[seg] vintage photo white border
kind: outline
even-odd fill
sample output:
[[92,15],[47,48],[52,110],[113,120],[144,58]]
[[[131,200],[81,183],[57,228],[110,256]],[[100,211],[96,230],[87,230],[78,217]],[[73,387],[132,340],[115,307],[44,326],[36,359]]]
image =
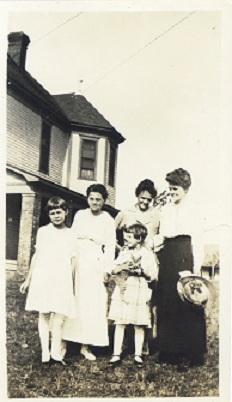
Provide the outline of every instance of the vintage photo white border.
[[[230,219],[232,207],[232,173],[231,169],[232,149],[232,43],[232,0],[225,1],[183,0],[132,1],[128,0],[122,1],[118,0],[68,1],[0,1],[0,55],[1,65],[0,84],[1,138],[1,153],[0,157],[1,171],[1,204],[2,208],[1,243],[1,268],[0,272],[1,310],[0,315],[1,319],[0,366],[0,401],[8,400],[6,391],[7,387],[6,357],[5,288],[5,237],[4,233],[5,221],[4,211],[5,207],[5,152],[6,112],[6,78],[7,26],[8,13],[15,11],[19,12],[24,10],[37,12],[42,11],[60,12],[65,11],[94,11],[98,12],[109,11],[119,11],[132,12],[137,10],[154,11],[191,11],[195,10],[218,11],[222,13],[222,41],[221,64],[221,148],[219,152],[219,168],[221,172],[221,192],[220,197],[226,198],[227,202],[223,204],[228,208],[228,222],[221,227],[220,242],[220,322],[219,332],[220,344],[220,378],[219,397],[186,398],[188,402],[199,400],[227,402],[230,400],[231,378],[231,272],[232,265],[231,260],[231,233],[232,223]],[[154,400],[176,401],[180,398],[148,398]]]

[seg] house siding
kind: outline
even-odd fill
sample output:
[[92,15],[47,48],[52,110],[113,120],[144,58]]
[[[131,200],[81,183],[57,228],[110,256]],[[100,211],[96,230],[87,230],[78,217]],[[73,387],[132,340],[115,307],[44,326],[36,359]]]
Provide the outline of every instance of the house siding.
[[[104,183],[107,187],[110,196],[105,209],[114,217],[117,212],[113,207],[115,200],[115,189],[108,186],[109,155],[106,162],[108,136],[113,135],[113,140],[119,143],[124,140],[84,97],[78,98],[79,102],[78,107],[75,111],[75,116],[71,115],[71,119],[64,107],[59,108],[54,97],[35,80],[25,69],[25,61],[26,49],[29,39],[23,32],[17,32],[10,36],[9,54],[13,56],[14,62],[9,56],[7,63],[7,126],[6,143],[7,175],[6,182],[7,188],[6,251],[7,269],[16,270],[21,275],[26,275],[28,271],[37,233],[38,227],[48,223],[48,217],[44,208],[48,199],[54,196],[59,196],[65,199],[70,207],[67,219],[68,226],[70,226],[77,211],[87,207],[86,190],[92,181],[79,180],[80,137],[92,138],[97,140],[97,161],[95,182]],[[44,153],[41,159],[41,144],[43,121],[52,128],[44,131],[43,144]],[[19,59],[14,57],[16,52],[12,53],[12,45],[15,40],[19,46],[16,53],[24,56]],[[39,167],[43,168],[48,174],[39,171]],[[74,120],[80,115],[80,122]],[[63,106],[71,105],[67,101]]]
[[7,132],[7,163],[16,167],[22,168],[28,172],[56,183],[60,184],[64,182],[63,167],[67,165],[65,163],[69,140],[69,133],[65,133],[56,126],[52,126],[51,135],[49,170],[49,175],[41,173],[38,169],[39,165],[40,143],[42,122],[42,118],[24,105],[12,97],[8,95]]

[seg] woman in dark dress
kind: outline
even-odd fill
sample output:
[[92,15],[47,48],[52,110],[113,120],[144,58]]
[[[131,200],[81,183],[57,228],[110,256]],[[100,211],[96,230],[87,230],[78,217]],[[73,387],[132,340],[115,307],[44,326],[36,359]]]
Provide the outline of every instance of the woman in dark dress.
[[187,197],[188,190],[191,184],[191,179],[189,173],[182,169],[177,169],[167,175],[166,179],[169,185],[169,190],[171,202],[166,204],[162,209],[160,216],[160,229],[156,240],[158,245],[163,238],[163,247],[157,253],[160,265],[159,272],[157,294],[157,338],[158,348],[160,352],[159,357],[159,361],[177,364],[179,371],[187,371],[190,364],[202,365],[204,362],[204,352],[206,352],[206,329],[205,324],[204,309],[186,305],[180,298],[177,292],[177,283],[180,277],[179,272],[186,271],[190,271],[199,274],[201,263],[199,256],[198,247],[195,246],[196,234],[197,217]]

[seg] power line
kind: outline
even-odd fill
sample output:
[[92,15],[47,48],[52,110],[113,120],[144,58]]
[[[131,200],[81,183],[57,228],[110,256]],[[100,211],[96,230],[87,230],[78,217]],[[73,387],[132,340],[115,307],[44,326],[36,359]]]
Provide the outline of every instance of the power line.
[[174,24],[152,40],[132,54],[120,63],[111,70],[106,73],[87,87],[83,92],[84,92],[88,91],[91,87],[95,85],[102,80],[112,73],[120,67],[138,54],[146,48],[151,45],[156,41],[166,34],[189,18],[192,15],[197,11],[193,11],[186,16],[184,17],[176,23]]
[[[71,21],[79,17],[84,12],[81,12],[70,18],[59,25],[36,40],[31,42],[30,44],[30,48],[32,46],[43,39],[48,36],[52,33],[59,29],[63,26],[70,22]],[[15,57],[19,55],[20,53],[20,51],[16,53],[15,52],[14,57]]]
[[81,12],[77,14],[71,18],[70,18],[59,25],[41,37],[34,41],[33,41],[31,45],[33,45],[46,37],[68,23],[73,20],[77,18],[82,14],[84,13],[82,12]]

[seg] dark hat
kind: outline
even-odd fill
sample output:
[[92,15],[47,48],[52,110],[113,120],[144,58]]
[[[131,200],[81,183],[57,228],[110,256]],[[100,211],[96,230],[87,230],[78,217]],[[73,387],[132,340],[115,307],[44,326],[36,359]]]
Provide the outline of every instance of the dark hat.
[[192,275],[181,277],[177,284],[177,290],[180,297],[183,302],[190,305],[200,308],[205,307],[210,298],[214,293],[214,289],[212,283],[206,279],[202,277],[197,275],[191,274]]
[[175,169],[175,170],[167,174],[165,179],[170,183],[175,185],[183,187],[186,190],[190,187],[191,183],[191,178],[189,172],[181,168],[178,169]]

